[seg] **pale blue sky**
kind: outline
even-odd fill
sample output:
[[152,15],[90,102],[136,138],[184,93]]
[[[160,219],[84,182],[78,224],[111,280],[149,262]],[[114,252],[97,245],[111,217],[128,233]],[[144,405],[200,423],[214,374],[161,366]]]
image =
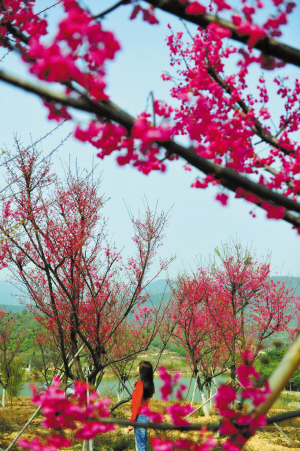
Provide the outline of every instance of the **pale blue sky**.
[[[299,249],[300,239],[290,225],[283,222],[266,219],[263,212],[256,210],[257,217],[253,219],[249,213],[251,206],[243,201],[234,199],[230,194],[229,207],[223,207],[214,200],[216,189],[202,190],[189,188],[198,173],[195,169],[191,174],[182,169],[183,161],[170,163],[167,172],[163,174],[152,173],[147,177],[128,167],[118,167],[113,158],[99,161],[98,174],[102,173],[102,191],[110,198],[105,207],[105,214],[108,218],[109,229],[119,247],[125,246],[123,256],[129,255],[133,248],[130,238],[132,230],[124,200],[134,213],[143,208],[143,196],[146,196],[150,205],[155,206],[158,199],[160,208],[167,210],[173,206],[164,246],[160,254],[164,257],[176,253],[177,258],[170,268],[170,275],[173,276],[184,267],[195,266],[196,258],[207,260],[216,246],[232,237],[236,237],[245,245],[252,245],[259,256],[272,252],[272,273],[299,275],[300,257]],[[115,61],[109,65],[108,91],[112,100],[132,114],[137,114],[144,110],[149,92],[153,90],[156,98],[170,101],[168,90],[171,86],[161,80],[160,75],[165,70],[169,70],[168,49],[164,41],[168,31],[166,25],[169,21],[176,30],[183,28],[178,20],[158,11],[157,15],[161,22],[159,26],[150,26],[139,20],[129,21],[131,6],[126,6],[111,14],[102,24],[108,29],[114,30],[122,45],[122,50]],[[13,142],[13,136],[17,133],[25,144],[29,142],[31,135],[34,140],[53,128],[55,124],[46,120],[47,115],[41,101],[37,98],[0,82],[1,122],[0,145],[10,147]],[[79,143],[71,137],[53,158],[56,172],[62,173],[62,164],[76,161],[80,167],[90,168],[95,151],[92,146]],[[74,126],[68,123],[43,143],[43,150],[48,153]],[[25,75],[25,67],[14,57],[9,55],[0,65],[0,69],[5,69],[20,75]],[[283,40],[293,45],[300,11],[296,11],[291,27],[287,32]],[[87,2],[94,7],[93,12],[99,12],[115,2],[106,0]],[[39,2],[42,9],[53,2],[44,0]],[[292,68],[288,70],[290,77],[295,77],[298,70]],[[58,12],[57,6],[49,16],[54,19]],[[272,109],[276,111],[277,105],[275,97],[272,101]],[[0,279],[6,278],[6,273],[2,272]],[[83,119],[85,115],[77,115]]]

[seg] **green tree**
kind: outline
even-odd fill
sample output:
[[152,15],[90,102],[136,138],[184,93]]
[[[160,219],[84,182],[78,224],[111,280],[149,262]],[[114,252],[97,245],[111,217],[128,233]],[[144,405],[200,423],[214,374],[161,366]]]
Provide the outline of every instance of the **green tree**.
[[13,360],[10,363],[7,367],[1,365],[1,377],[3,381],[7,384],[6,387],[7,394],[10,398],[14,397],[19,396],[24,382],[25,376],[25,372],[23,368],[23,363],[21,357],[18,357]]
[[[268,379],[271,375],[282,359],[287,351],[287,348],[277,348],[273,349],[268,350],[258,358],[255,364],[257,369],[261,376],[259,382],[262,383]],[[286,390],[296,391],[300,390],[300,369],[298,368],[295,372],[292,378],[289,382],[285,387]]]
[[6,393],[9,388],[9,385],[13,383],[12,379],[17,366],[18,366],[17,360],[18,360],[20,348],[25,337],[24,333],[17,335],[15,333],[15,321],[11,314],[7,314],[3,311],[0,311],[0,366],[1,372],[0,383],[2,387],[2,405],[5,409],[5,401]]

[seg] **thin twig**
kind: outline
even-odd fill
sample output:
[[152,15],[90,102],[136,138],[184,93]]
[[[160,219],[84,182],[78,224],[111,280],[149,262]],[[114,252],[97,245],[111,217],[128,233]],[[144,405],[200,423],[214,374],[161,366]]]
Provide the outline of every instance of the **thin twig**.
[[102,12],[96,15],[92,17],[95,19],[97,19],[102,18],[111,12],[115,10],[119,7],[123,5],[130,4],[131,2],[131,0],[120,0],[120,1],[116,3],[116,4]]
[[59,0],[59,1],[52,5],[37,13],[36,15],[39,15],[48,10],[54,7],[62,2],[64,0]]

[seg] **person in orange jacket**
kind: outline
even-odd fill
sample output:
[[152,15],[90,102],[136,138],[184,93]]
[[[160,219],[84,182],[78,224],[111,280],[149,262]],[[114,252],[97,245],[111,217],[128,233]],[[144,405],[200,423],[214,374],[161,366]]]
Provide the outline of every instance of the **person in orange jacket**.
[[[132,394],[131,413],[130,421],[144,422],[148,422],[150,420],[146,415],[140,414],[142,408],[149,405],[150,400],[154,393],[153,371],[152,364],[148,361],[141,361],[138,366],[137,370],[140,376],[140,380],[136,384]],[[136,451],[147,451],[147,429],[138,428],[134,428],[135,440],[135,447]],[[129,431],[133,429],[133,427],[129,425],[128,429]]]

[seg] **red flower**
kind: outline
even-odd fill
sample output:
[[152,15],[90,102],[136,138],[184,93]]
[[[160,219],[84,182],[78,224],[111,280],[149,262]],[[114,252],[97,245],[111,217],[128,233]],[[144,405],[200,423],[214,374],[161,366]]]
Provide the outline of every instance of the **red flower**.
[[196,15],[205,14],[206,12],[206,8],[197,1],[192,1],[186,9],[186,13],[188,14],[192,14]]

